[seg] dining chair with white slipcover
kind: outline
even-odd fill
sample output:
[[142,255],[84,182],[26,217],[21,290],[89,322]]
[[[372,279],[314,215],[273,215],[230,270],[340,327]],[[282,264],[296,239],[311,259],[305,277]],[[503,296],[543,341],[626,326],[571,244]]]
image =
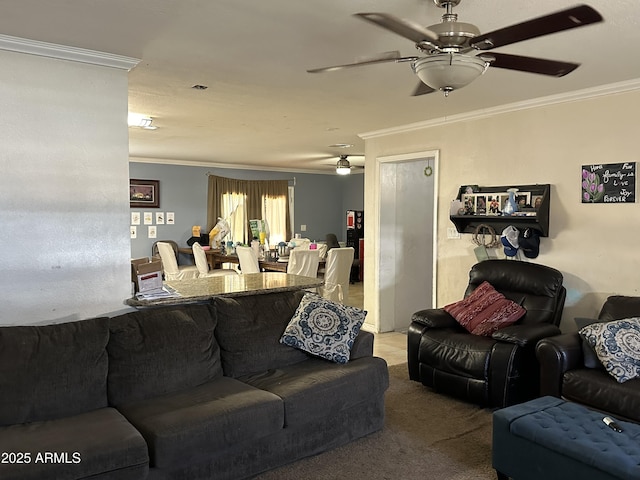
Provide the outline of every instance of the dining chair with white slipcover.
[[295,248],[290,252],[287,267],[287,273],[315,278],[317,276],[320,257],[320,252],[317,250],[311,250],[299,249]]
[[318,289],[323,298],[338,302],[343,303],[348,299],[349,293],[349,280],[351,268],[354,257],[354,247],[345,247],[343,248],[333,248],[328,251],[326,262],[324,280],[324,285]]
[[199,278],[208,277],[220,276],[227,275],[237,275],[237,271],[232,269],[209,269],[205,251],[201,245],[197,241],[192,245],[192,249],[195,262],[197,268],[199,273]]
[[242,246],[238,246],[236,248],[236,252],[239,261],[241,274],[260,273],[259,261],[255,252],[251,247]]
[[165,279],[166,281],[175,280],[192,279],[198,277],[199,273],[196,265],[178,266],[173,247],[168,243],[162,242],[158,242],[157,245],[162,262]]

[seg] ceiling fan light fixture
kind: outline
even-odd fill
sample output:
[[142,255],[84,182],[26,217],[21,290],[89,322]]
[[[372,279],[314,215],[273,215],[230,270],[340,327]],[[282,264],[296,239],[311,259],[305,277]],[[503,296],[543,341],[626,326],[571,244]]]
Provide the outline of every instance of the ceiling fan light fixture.
[[469,84],[485,72],[489,63],[478,57],[455,53],[443,53],[418,59],[413,64],[414,71],[421,81],[430,87],[434,89],[443,91],[446,97],[452,91],[463,87]]
[[136,113],[130,112],[128,114],[128,127],[138,127],[143,129],[154,130],[158,128],[152,124],[153,120],[152,117]]
[[349,161],[346,157],[342,156],[341,156],[336,165],[336,173],[339,175],[347,175],[351,173],[351,166]]

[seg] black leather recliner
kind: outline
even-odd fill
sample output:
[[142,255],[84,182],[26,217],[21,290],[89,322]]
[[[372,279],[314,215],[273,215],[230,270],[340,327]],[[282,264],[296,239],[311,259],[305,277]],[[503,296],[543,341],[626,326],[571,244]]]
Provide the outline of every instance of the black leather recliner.
[[522,402],[539,396],[539,365],[535,355],[536,344],[540,339],[560,333],[559,325],[566,296],[562,275],[558,270],[539,264],[510,260],[487,260],[474,265],[469,274],[469,283],[465,292],[465,298],[486,280],[507,298],[518,303],[526,309],[525,315],[514,324],[503,328],[488,336],[473,335],[457,323],[455,319],[442,309],[429,309],[416,312],[413,316],[408,332],[408,365],[410,378],[436,390],[486,407],[502,407]]
[[[640,379],[636,378],[619,384],[597,361],[587,365],[583,349],[584,344],[577,331],[542,339],[536,347],[536,351],[541,367],[541,395],[551,395],[582,404],[594,409],[608,412],[616,416],[640,423]],[[640,317],[640,297],[615,295],[607,298],[597,318],[600,321],[608,321],[634,317]]]

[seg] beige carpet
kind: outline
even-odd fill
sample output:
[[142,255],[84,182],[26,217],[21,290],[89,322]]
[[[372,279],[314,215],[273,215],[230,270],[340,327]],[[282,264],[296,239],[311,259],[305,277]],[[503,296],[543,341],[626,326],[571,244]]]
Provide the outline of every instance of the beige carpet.
[[271,471],[255,478],[262,480],[329,480],[333,479],[370,480],[416,480],[433,479],[472,480],[495,479],[496,475],[491,465],[492,410],[485,409],[438,394],[416,382],[408,380],[407,364],[390,366],[390,387],[385,396],[386,419],[383,430],[339,448],[294,463]]

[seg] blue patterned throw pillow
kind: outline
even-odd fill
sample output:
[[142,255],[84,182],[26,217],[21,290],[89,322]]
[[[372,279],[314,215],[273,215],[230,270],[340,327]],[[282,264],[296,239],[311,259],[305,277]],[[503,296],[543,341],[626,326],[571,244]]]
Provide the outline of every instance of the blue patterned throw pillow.
[[613,376],[620,384],[640,376],[640,318],[629,318],[615,321],[592,324],[580,329],[579,334],[592,346],[601,362],[609,374]]
[[349,361],[351,349],[363,323],[367,312],[357,308],[336,303],[311,293],[306,293],[280,339],[280,343],[293,347],[343,365]]

